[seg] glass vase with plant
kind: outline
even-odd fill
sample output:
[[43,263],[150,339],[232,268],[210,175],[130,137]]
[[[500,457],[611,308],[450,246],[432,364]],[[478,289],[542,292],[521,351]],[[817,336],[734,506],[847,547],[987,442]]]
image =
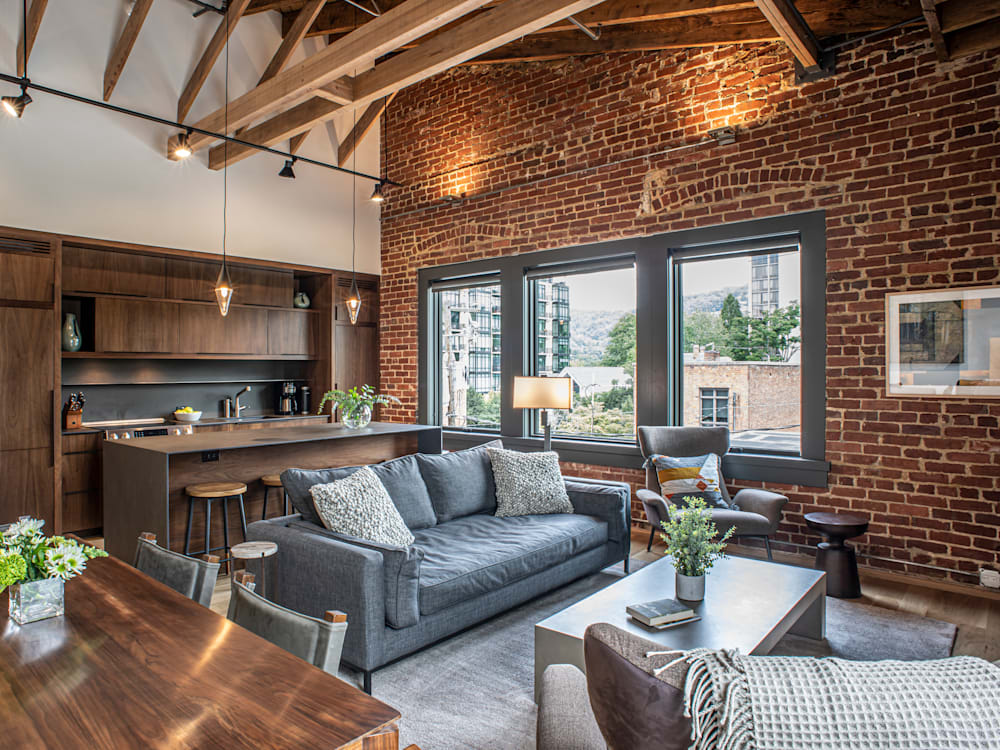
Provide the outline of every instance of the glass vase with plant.
[[677,598],[692,601],[701,601],[704,597],[705,575],[717,559],[725,557],[724,551],[727,542],[736,530],[733,526],[720,537],[704,498],[684,497],[685,507],[668,506],[670,520],[661,522],[664,533],[660,534],[667,547],[666,552],[673,560],[676,576],[675,584]]
[[334,410],[340,409],[341,420],[348,428],[361,428],[370,423],[375,406],[392,403],[401,403],[397,397],[390,395],[376,393],[374,388],[366,384],[359,389],[354,386],[347,391],[337,390],[327,391],[322,398],[317,413],[322,413],[324,407],[327,402],[332,402]]
[[0,536],[0,591],[9,586],[9,616],[20,625],[49,617],[62,615],[64,611],[64,582],[84,572],[87,561],[99,557],[107,557],[107,552],[60,536],[45,537],[42,533],[43,520],[25,517],[10,525]]

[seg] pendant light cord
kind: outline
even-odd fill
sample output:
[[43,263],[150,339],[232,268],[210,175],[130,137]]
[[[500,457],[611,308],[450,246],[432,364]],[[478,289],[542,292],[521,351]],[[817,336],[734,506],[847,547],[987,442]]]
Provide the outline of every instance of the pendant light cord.
[[[224,129],[225,135],[229,135],[228,123],[229,87],[229,40],[231,33],[229,26],[229,2],[225,3],[224,20],[226,28],[224,92],[225,100]],[[226,270],[226,247],[227,231],[228,153],[229,142],[227,139],[224,143],[224,167],[223,171],[224,195],[223,226],[223,236],[222,240],[223,252],[223,269]]]
[[23,78],[27,79],[28,75],[28,30],[27,21],[28,7],[27,0],[23,0],[22,6],[23,8],[23,33],[22,62],[23,68],[22,70]]
[[[352,283],[356,285],[356,175],[352,175]],[[352,151],[352,171],[356,169],[356,165],[358,145],[358,140],[356,131],[357,119],[357,106],[352,109],[353,119],[353,125],[351,133],[354,138],[354,147]],[[357,28],[357,8],[355,7],[353,12],[354,18],[354,24]]]

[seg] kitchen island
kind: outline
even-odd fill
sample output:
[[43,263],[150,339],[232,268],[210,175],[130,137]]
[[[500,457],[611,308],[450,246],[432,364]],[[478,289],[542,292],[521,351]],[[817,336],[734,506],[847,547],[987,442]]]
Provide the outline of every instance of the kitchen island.
[[[263,502],[262,475],[279,473],[288,468],[314,469],[375,463],[414,452],[441,453],[441,427],[374,422],[364,429],[349,429],[338,423],[230,432],[199,432],[189,435],[148,437],[124,441],[105,441],[103,452],[104,496],[103,516],[106,551],[129,562],[134,555],[137,538],[142,531],[154,532],[162,546],[183,552],[187,515],[186,486],[203,482],[232,481],[246,483],[245,507],[248,523],[261,518]],[[192,529],[192,547],[199,550],[204,538],[204,511],[197,504]],[[239,514],[230,503],[229,528],[232,543],[242,540]],[[213,511],[212,544],[221,544],[223,515]],[[281,492],[272,490],[269,500],[269,517],[282,514]]]

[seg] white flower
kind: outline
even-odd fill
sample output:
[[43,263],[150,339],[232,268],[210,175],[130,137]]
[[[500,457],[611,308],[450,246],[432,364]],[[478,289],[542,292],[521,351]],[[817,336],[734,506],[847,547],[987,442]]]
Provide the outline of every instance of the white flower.
[[84,554],[77,545],[61,545],[47,550],[45,554],[46,560],[46,566],[48,577],[58,577],[67,580],[84,572],[86,562]]
[[24,518],[11,524],[3,533],[7,541],[15,541],[22,538],[27,539],[32,539],[41,535],[41,530],[44,524],[44,520],[31,518]]

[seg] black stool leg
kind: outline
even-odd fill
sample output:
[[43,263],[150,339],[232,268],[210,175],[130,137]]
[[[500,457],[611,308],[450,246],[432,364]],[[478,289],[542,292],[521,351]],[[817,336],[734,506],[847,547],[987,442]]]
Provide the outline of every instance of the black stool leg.
[[268,495],[271,488],[267,485],[264,486],[264,491],[263,508],[262,513],[261,520],[266,520],[267,514],[267,509]]
[[223,533],[224,539],[224,552],[227,563],[227,572],[232,575],[232,564],[230,548],[229,535],[228,502],[230,498],[227,497],[222,499],[224,519]]
[[185,539],[184,555],[190,555],[190,545],[193,521],[194,503],[194,497],[188,497],[188,516]]
[[238,497],[241,525],[243,542],[247,542],[247,526],[244,501],[244,497],[241,493]]
[[210,543],[211,521],[211,511],[212,501],[209,499],[205,501],[206,514],[205,523],[205,547],[204,554],[210,554],[211,548]]

